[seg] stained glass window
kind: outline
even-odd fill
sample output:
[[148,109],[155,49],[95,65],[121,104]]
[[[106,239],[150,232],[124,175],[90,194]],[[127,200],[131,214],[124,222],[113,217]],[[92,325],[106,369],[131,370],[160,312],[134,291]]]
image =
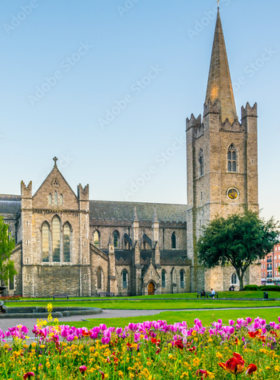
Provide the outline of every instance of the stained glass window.
[[42,261],[45,262],[49,262],[49,258],[50,238],[50,231],[48,223],[45,222],[42,227]]
[[228,171],[231,172],[237,172],[237,151],[235,146],[233,145],[235,144],[231,144],[228,150]]
[[63,234],[63,261],[67,263],[71,262],[70,261],[71,242],[70,238],[71,236],[71,231],[69,223],[67,223],[64,225]]
[[60,262],[60,255],[61,235],[61,225],[60,220],[56,215],[53,219],[52,226],[52,230],[53,250],[53,262]]

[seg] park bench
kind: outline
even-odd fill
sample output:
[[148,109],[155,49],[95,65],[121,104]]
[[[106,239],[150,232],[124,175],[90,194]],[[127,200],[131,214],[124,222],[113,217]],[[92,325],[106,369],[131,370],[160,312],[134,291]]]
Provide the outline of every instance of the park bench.
[[105,292],[100,292],[99,295],[99,297],[113,297],[116,295],[114,293],[110,292],[109,293]]
[[206,292],[203,296],[202,293],[203,292],[198,292],[197,294],[197,298],[204,298],[202,297],[207,298],[208,298],[208,296]]
[[67,298],[68,301],[69,297],[68,294],[53,294],[53,298],[55,301],[55,298]]

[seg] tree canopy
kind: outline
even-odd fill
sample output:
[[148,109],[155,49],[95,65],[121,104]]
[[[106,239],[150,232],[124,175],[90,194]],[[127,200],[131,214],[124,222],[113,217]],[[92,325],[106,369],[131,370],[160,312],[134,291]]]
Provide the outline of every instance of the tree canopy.
[[217,216],[206,226],[202,226],[202,234],[197,243],[198,254],[198,258],[201,264],[208,268],[212,268],[219,265],[225,265],[230,264],[235,268],[240,284],[240,289],[243,289],[243,278],[246,271],[250,265],[257,262],[273,250],[274,245],[278,243],[279,231],[279,222],[275,222],[272,217],[268,222],[258,216],[258,212],[246,211],[243,213],[233,214],[225,218]]
[[15,242],[10,233],[9,232],[9,225],[5,224],[3,219],[0,215],[0,285],[2,280],[7,286],[9,278],[11,279],[17,273],[14,266],[14,261],[10,259],[13,250],[15,246]]

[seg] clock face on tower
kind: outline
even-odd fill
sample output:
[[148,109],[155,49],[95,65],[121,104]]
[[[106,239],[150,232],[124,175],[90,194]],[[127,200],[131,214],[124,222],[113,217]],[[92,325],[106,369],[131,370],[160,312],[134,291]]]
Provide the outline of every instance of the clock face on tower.
[[227,193],[228,197],[230,200],[234,200],[238,198],[239,194],[238,190],[234,188],[230,188]]

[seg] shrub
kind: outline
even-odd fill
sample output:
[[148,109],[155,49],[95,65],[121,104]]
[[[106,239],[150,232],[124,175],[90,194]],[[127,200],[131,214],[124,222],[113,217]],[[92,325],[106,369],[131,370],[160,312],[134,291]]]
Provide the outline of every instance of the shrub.
[[265,286],[261,286],[260,289],[260,290],[265,291],[273,291],[280,292],[280,286],[270,285],[272,286],[267,285],[263,285]]
[[245,291],[256,291],[260,290],[260,287],[257,285],[246,285],[244,288]]

